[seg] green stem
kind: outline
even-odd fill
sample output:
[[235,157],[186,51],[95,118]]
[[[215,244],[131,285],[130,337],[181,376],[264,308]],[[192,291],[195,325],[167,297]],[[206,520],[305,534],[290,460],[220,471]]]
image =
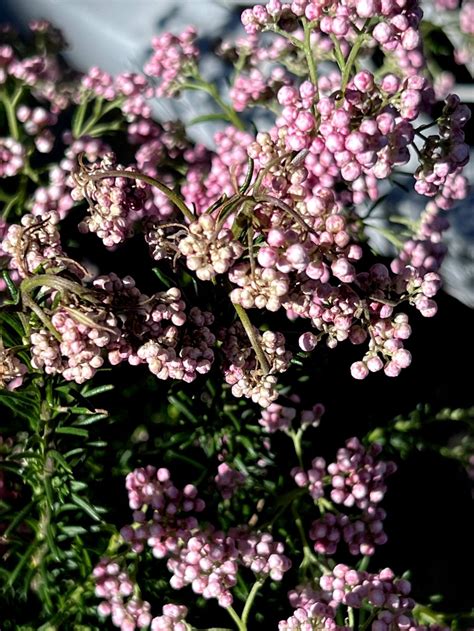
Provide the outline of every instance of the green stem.
[[[362,624],[360,622],[359,626],[359,630],[361,631],[365,631],[370,628],[369,627],[375,618],[379,610],[375,609],[369,616],[367,620]],[[362,609],[361,613],[365,611],[363,610]]]
[[299,533],[303,548],[303,560],[300,567],[304,569],[310,566],[316,565],[321,572],[324,572],[326,569],[313,552],[308,542],[304,529],[302,521],[297,509],[297,502],[292,503],[292,514]]
[[290,430],[289,429],[288,434],[293,442],[294,447],[296,455],[298,459],[299,464],[302,469],[304,469],[304,466],[302,456],[302,443],[301,445],[303,431],[302,433],[301,427],[298,431]]
[[233,608],[232,606],[228,606],[226,609],[229,614],[236,624],[238,629],[238,631],[247,631],[247,627],[246,626]]
[[[40,444],[40,450],[42,458],[42,464],[36,480],[41,486],[42,490],[38,503],[38,526],[36,534],[37,549],[31,560],[31,565],[38,570],[35,589],[41,598],[47,601],[49,594],[49,587],[48,583],[50,575],[46,566],[48,553],[52,554],[55,560],[59,561],[60,553],[55,542],[53,526],[54,500],[52,482],[54,471],[54,461],[50,455],[50,449],[54,447],[52,440],[54,429],[50,403],[47,396],[52,393],[47,391],[42,406],[40,416],[40,426],[42,430],[38,437]],[[51,606],[51,601],[47,605]]]
[[80,104],[76,110],[73,120],[72,129],[73,138],[78,139],[82,134],[82,128],[85,116],[89,102],[87,98],[83,98],[82,102]]
[[23,280],[20,286],[20,291],[22,295],[29,294],[34,289],[38,287],[48,287],[61,292],[68,291],[83,297],[87,294],[91,293],[87,289],[78,283],[52,274],[39,274]]
[[272,31],[288,40],[292,45],[301,50],[304,50],[304,43],[299,39],[293,36],[283,29],[276,25],[272,25],[271,28]]
[[347,84],[349,80],[352,69],[361,47],[365,41],[365,37],[366,29],[370,21],[370,18],[366,20],[360,34],[357,38],[353,46],[345,63],[344,69],[342,74],[341,85],[341,90],[345,91]]
[[366,555],[361,559],[357,567],[358,571],[363,572],[361,571],[366,571],[369,565],[370,561],[370,556]]
[[354,630],[355,628],[354,612],[352,607],[348,607],[348,621],[350,629]]
[[21,97],[23,90],[21,87],[16,89],[11,99],[5,92],[0,97],[5,109],[5,111],[11,136],[16,140],[19,140],[20,136],[17,118],[16,117],[16,107]]
[[57,340],[62,343],[62,337],[54,327],[41,308],[25,293],[22,297],[22,301],[23,305],[29,308],[32,312],[36,314],[38,318],[53,336]]
[[98,127],[96,125],[106,114],[116,108],[120,108],[123,101],[123,96],[108,102],[104,102],[102,98],[95,101],[94,108],[92,114],[84,125],[84,120],[89,101],[85,101],[79,106],[78,111],[77,118],[74,123],[73,130],[73,134],[75,138],[87,135],[97,134],[98,130],[104,132],[118,128],[117,121],[110,123],[105,123]]
[[263,584],[264,580],[257,580],[252,587],[250,592],[245,603],[241,618],[242,622],[246,627],[249,614],[253,604],[255,598],[258,591]]
[[262,370],[266,376],[270,371],[270,366],[267,358],[255,333],[255,331],[246,311],[240,304],[233,304],[236,312],[243,326],[262,369]]
[[202,78],[196,76],[195,83],[184,83],[180,88],[194,90],[201,90],[210,95],[225,114],[231,124],[241,131],[245,131],[245,126],[240,118],[233,108],[230,106],[222,99],[216,86],[203,80]]
[[169,200],[177,207],[190,222],[194,222],[195,218],[193,214],[180,196],[171,189],[161,182],[152,177],[143,174],[130,171],[120,170],[108,170],[103,172],[97,172],[88,174],[88,177],[92,180],[98,180],[111,177],[121,177],[128,178],[145,182],[156,188],[166,195]]
[[333,43],[334,47],[334,54],[340,71],[343,72],[345,64],[344,56],[343,56],[339,41],[335,35],[331,34],[331,39]]
[[307,20],[303,17],[304,37],[304,50],[306,59],[308,66],[310,78],[313,85],[317,86],[317,70],[315,60],[312,52],[310,39],[311,37],[311,28]]

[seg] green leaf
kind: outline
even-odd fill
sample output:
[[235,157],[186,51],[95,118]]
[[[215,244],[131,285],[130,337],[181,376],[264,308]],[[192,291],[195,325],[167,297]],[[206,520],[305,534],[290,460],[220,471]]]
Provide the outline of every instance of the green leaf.
[[82,447],[78,447],[73,449],[68,451],[69,452],[64,453],[64,457],[68,459],[72,457],[73,456],[80,454],[84,454],[85,453],[85,449]]
[[258,457],[258,455],[253,446],[253,445],[248,437],[244,436],[236,436],[236,442],[240,443],[241,445],[245,447],[249,454],[254,458]]
[[209,113],[211,114],[206,114],[198,116],[192,119],[185,125],[189,127],[198,124],[214,121],[229,121],[228,117],[221,113]]
[[84,418],[76,420],[75,422],[75,426],[78,426],[91,425],[99,421],[110,417],[108,415],[107,413],[102,413],[98,414],[90,415]]
[[27,451],[29,452],[16,452],[9,455],[8,458],[11,458],[12,461],[18,461],[24,459],[35,459],[42,458],[41,454],[33,452]]
[[166,288],[169,288],[175,285],[175,281],[172,279],[161,270],[157,267],[152,268],[153,272],[163,284]]
[[58,547],[55,538],[55,532],[51,523],[48,523],[46,530],[46,540],[48,544],[50,552],[53,556],[56,561],[59,561],[64,555]]
[[76,494],[72,492],[71,497],[74,503],[90,516],[90,517],[96,521],[103,521],[101,517],[95,508],[88,502]]
[[35,539],[28,547],[18,563],[14,569],[11,573],[7,585],[10,589],[16,581],[22,569],[27,562],[31,559],[33,552],[38,545],[38,543]]
[[88,530],[85,528],[81,526],[77,526],[71,525],[68,526],[64,525],[65,526],[60,526],[60,528],[61,532],[65,534],[67,537],[74,537],[80,535],[87,534]]
[[35,502],[31,501],[18,513],[12,521],[4,532],[3,536],[6,540],[10,534],[10,533],[14,532],[16,528],[26,517],[35,504]]
[[84,388],[81,393],[83,397],[91,397],[113,390],[115,386],[112,384],[104,384],[104,385],[89,389],[88,387],[84,387]]
[[122,120],[119,120],[108,123],[105,123],[97,126],[88,131],[88,135],[92,137],[96,137],[107,134],[106,133],[120,130],[123,126]]
[[89,486],[87,483],[77,480],[72,480],[71,483],[71,489],[74,491],[79,491],[83,490]]
[[71,435],[85,438],[89,438],[89,433],[86,429],[70,426],[68,427],[60,427],[56,429],[56,434]]
[[168,399],[171,405],[175,407],[184,416],[194,423],[198,424],[199,422],[196,417],[189,408],[175,397],[173,396],[169,396]]
[[19,292],[16,286],[12,280],[7,270],[2,270],[2,277],[6,284],[12,299],[14,305],[18,304],[19,300]]
[[3,404],[11,410],[16,415],[25,418],[30,421],[39,417],[39,395],[38,391],[33,394],[26,392],[19,392],[2,389],[0,392],[0,404]]
[[50,451],[49,449],[48,455],[60,465],[66,472],[71,473],[72,473],[72,470],[70,466],[65,459],[62,454],[55,450],[51,449]]
[[83,97],[81,104],[77,107],[74,113],[72,120],[71,126],[74,138],[78,138],[82,133],[83,124],[89,102],[86,98]]

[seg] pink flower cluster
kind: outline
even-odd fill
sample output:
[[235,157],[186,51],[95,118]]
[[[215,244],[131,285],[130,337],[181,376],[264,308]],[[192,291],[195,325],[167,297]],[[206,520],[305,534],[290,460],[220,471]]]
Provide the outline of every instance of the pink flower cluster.
[[344,539],[351,554],[373,555],[375,551],[375,546],[385,544],[387,537],[383,530],[383,521],[386,515],[384,510],[378,506],[386,491],[385,478],[396,471],[395,463],[377,460],[381,446],[373,444],[367,452],[356,437],[346,441],[346,446],[338,450],[336,461],[326,466],[325,460],[320,457],[313,459],[311,467],[307,472],[298,466],[290,471],[297,485],[308,490],[315,502],[324,497],[328,486],[332,486],[329,495],[334,504],[340,504],[347,508],[360,508],[361,514],[351,515],[343,513],[325,513],[312,524],[309,535],[314,542],[315,551],[320,554],[333,555],[336,551],[340,540]]
[[257,105],[260,103],[274,98],[276,93],[282,85],[289,81],[285,72],[281,67],[276,67],[271,71],[269,76],[265,77],[260,70],[256,68],[252,68],[248,74],[239,74],[236,78],[229,92],[229,96],[236,111],[241,112],[251,105]]
[[99,615],[103,617],[111,616],[113,625],[124,631],[133,631],[137,628],[145,628],[150,625],[152,618],[150,611],[151,607],[149,603],[134,595],[134,585],[127,572],[122,570],[117,562],[104,557],[93,570],[93,576],[95,583],[95,595],[103,599],[98,608]]
[[[241,315],[243,310],[284,311],[288,319],[302,325],[299,348],[308,353],[324,341],[330,349],[345,341],[368,345],[350,370],[357,380],[381,370],[393,378],[412,362],[405,344],[412,330],[400,304],[410,303],[424,316],[434,315],[439,281],[437,273],[445,252],[441,237],[448,224],[442,213],[467,193],[467,183],[461,172],[469,154],[463,132],[470,113],[450,94],[437,121],[438,130],[430,136],[415,121],[432,107],[434,98],[431,84],[420,72],[420,10],[417,0],[295,1],[288,3],[272,0],[242,12],[247,38],[236,43],[240,70],[229,94],[239,111],[258,102],[277,112],[266,132],[252,133],[230,126],[216,133],[214,151],[190,142],[179,124],[156,125],[152,120],[148,99],[153,95],[174,94],[188,79],[201,87],[195,29],[156,37],[144,74],[122,73],[115,78],[96,67],[82,78],[80,87],[65,87],[55,54],[64,43],[45,21],[31,25],[34,36],[48,42],[43,53],[22,59],[15,47],[6,44],[0,48],[0,79],[21,83],[30,96],[20,99],[14,110],[20,129],[0,141],[0,177],[16,175],[28,163],[34,139],[39,152],[51,149],[51,126],[56,124],[62,103],[76,102],[81,107],[73,118],[73,132],[64,133],[64,158],[49,169],[49,182],[41,181],[28,202],[36,219],[25,214],[22,226],[11,226],[2,245],[10,268],[23,278],[37,272],[81,274],[81,267],[64,254],[56,225],[77,201],[87,201],[88,212],[78,229],[96,233],[108,248],[117,247],[140,228],[155,260],[166,259],[179,267],[179,254],[199,280],[214,282],[218,296],[226,292]],[[52,313],[52,290],[42,306],[45,316],[33,336],[34,365],[82,382],[92,376],[106,358],[112,363],[146,364],[159,379],[177,378],[188,382],[209,371],[214,360],[214,346],[220,345],[224,377],[236,396],[246,396],[266,409],[277,399],[278,376],[289,368],[291,357],[282,334],[231,324],[214,339],[212,316],[192,308],[181,321],[157,315],[163,305],[180,302],[181,296],[149,297],[113,278],[109,289],[95,284],[95,298],[88,300],[82,290]],[[416,152],[415,191],[430,198],[418,228],[391,264],[364,266],[364,223],[358,207],[380,201],[380,180],[393,180]],[[135,163],[123,168],[105,142],[87,136],[72,138],[78,127],[95,135],[89,115],[115,116],[121,119],[97,121],[100,130],[114,131],[124,119]],[[388,59],[390,72],[373,73],[354,65],[354,52],[361,52],[370,54],[377,45]],[[177,217],[176,197],[139,179],[144,176],[158,178],[181,196],[196,217],[184,225]],[[292,413],[272,407],[262,419],[270,427],[287,427]],[[260,35],[262,31],[273,31],[270,45]],[[58,336],[44,323],[53,317]],[[327,61],[336,62],[339,70],[328,70]],[[115,169],[131,177],[109,175]],[[259,71],[256,63],[271,62]],[[228,116],[239,127],[238,117]]]
[[23,145],[10,137],[0,138],[0,178],[10,177],[14,176],[21,171],[25,163],[25,151]]
[[270,576],[273,581],[281,581],[285,572],[291,568],[291,562],[289,558],[284,555],[284,545],[280,542],[276,542],[271,534],[266,532],[260,533],[251,531],[247,528],[230,529],[230,533],[236,542],[240,561],[243,566],[248,568],[258,577]]
[[254,138],[250,133],[228,126],[224,130],[217,132],[214,137],[215,149],[211,156],[210,165],[208,160],[203,160],[190,164],[186,174],[186,179],[181,188],[181,193],[188,207],[195,207],[198,215],[205,213],[209,207],[224,195],[230,198],[237,192],[236,187],[242,185],[245,178],[248,160],[247,147],[253,142]]
[[411,585],[407,580],[396,578],[392,570],[386,568],[375,574],[353,569],[343,564],[337,564],[332,571],[322,576],[315,590],[310,586],[300,586],[289,594],[290,603],[296,609],[289,619],[279,622],[279,631],[309,631],[316,628],[334,631],[351,630],[352,626],[339,626],[336,622],[336,612],[342,606],[358,609],[369,606],[373,612],[374,618],[370,628],[374,631],[404,630],[417,631],[425,631],[429,628],[433,631],[448,631],[448,628],[437,625],[429,626],[418,625],[413,616],[414,600],[410,597]]
[[185,620],[187,613],[187,607],[170,603],[163,606],[161,616],[152,617],[150,603],[142,600],[136,593],[136,588],[127,571],[121,568],[119,563],[108,558],[102,558],[93,571],[93,576],[95,584],[95,595],[103,599],[97,609],[100,616],[105,618],[111,616],[112,624],[123,631],[132,631],[149,628],[153,631],[186,631],[187,627]]
[[256,5],[252,8],[244,10],[241,17],[246,32],[251,35],[268,30],[273,31],[281,23],[293,21],[305,16],[309,21],[317,24],[319,30],[326,34],[332,35],[343,41],[352,42],[361,27],[365,28],[386,53],[402,51],[409,52],[419,49],[420,41],[419,24],[423,14],[416,1],[399,3],[374,0],[365,0],[357,2],[338,2],[334,0],[319,2],[312,0],[295,0],[288,4],[275,0],[271,0],[265,5]]
[[281,333],[277,333],[267,330],[261,336],[255,329],[255,333],[259,338],[259,342],[269,365],[269,371],[265,373],[260,365],[240,323],[236,323],[220,333],[223,343],[221,349],[223,356],[223,368],[225,381],[230,385],[234,396],[249,398],[265,409],[279,396],[276,389],[277,379],[277,374],[285,372],[289,366],[292,354],[286,350],[284,337]]
[[138,552],[143,551],[145,541],[152,549],[155,557],[160,558],[173,551],[178,547],[179,539],[184,539],[188,537],[187,533],[197,527],[197,519],[189,513],[196,512],[201,512],[205,506],[203,500],[197,497],[197,489],[192,485],[187,485],[181,492],[172,483],[169,470],[162,468],[158,469],[149,466],[134,471],[128,474],[126,480],[130,508],[134,511],[133,515],[136,528],[127,526],[122,529],[121,534],[126,541],[132,544],[133,549]]
[[27,367],[21,362],[19,358],[15,356],[11,349],[5,349],[0,346],[0,390],[4,389],[13,390],[19,387],[23,382],[24,376],[27,372]]
[[52,212],[42,218],[37,218],[30,214],[26,214],[22,216],[20,224],[11,224],[7,229],[1,244],[2,250],[9,258],[9,268],[16,271],[21,278],[35,274],[40,269],[46,270],[50,268],[64,269],[66,257],[61,245],[59,232],[57,226],[59,219],[56,212]]
[[234,494],[236,490],[244,484],[246,478],[244,474],[231,467],[228,463],[223,462],[218,467],[218,472],[214,479],[218,489],[224,499],[230,499]]
[[71,193],[76,185],[73,175],[78,169],[78,156],[82,154],[90,162],[94,162],[110,153],[110,147],[102,140],[85,136],[75,140],[70,132],[64,132],[62,140],[66,146],[62,160],[57,164],[52,165],[49,171],[49,181],[47,185],[37,187],[33,193],[32,210],[33,215],[42,217],[53,211],[57,213],[60,219],[64,219],[75,203]]
[[459,18],[460,22],[460,28],[462,32],[468,35],[474,35],[474,2],[468,1],[463,3],[460,12]]
[[[305,409],[297,412],[296,407],[288,406],[284,406],[276,402],[272,402],[266,409],[261,410],[261,417],[258,422],[267,432],[272,433],[279,431],[286,431],[292,428],[294,420],[298,420],[300,428],[304,429],[310,426],[317,427],[325,410],[324,406],[320,403],[315,404],[311,409]],[[298,395],[291,395],[290,398],[300,408],[300,402]]]
[[32,362],[34,367],[45,370],[49,374],[62,374],[65,379],[82,383],[91,378],[107,359],[112,366],[125,361],[132,365],[147,364],[150,371],[160,379],[177,379],[191,382],[199,375],[209,371],[214,360],[214,347],[216,339],[209,327],[213,320],[212,315],[194,306],[185,314],[186,305],[182,299],[180,289],[174,288],[149,296],[140,292],[131,276],[121,279],[114,274],[95,278],[92,289],[70,281],[73,291],[62,294],[50,316],[53,331],[44,326],[34,327],[30,335]]
[[80,102],[92,95],[116,104],[128,119],[139,117],[149,118],[152,112],[149,100],[153,95],[153,89],[144,74],[124,72],[114,77],[98,67],[94,66],[82,78],[80,88],[75,96],[76,100]]
[[103,364],[102,349],[117,341],[120,336],[120,331],[117,327],[117,320],[105,311],[99,314],[88,325],[81,321],[81,316],[77,313],[76,318],[66,310],[58,309],[51,318],[51,323],[61,337],[61,342],[57,341],[51,332],[43,328],[33,332],[30,337],[32,360],[32,367],[44,370],[46,374],[61,374],[65,380],[81,384],[92,378],[95,373]]
[[204,214],[188,226],[189,234],[179,241],[178,247],[181,254],[186,257],[186,263],[188,268],[193,271],[200,280],[208,281],[217,274],[224,274],[243,253],[243,247],[240,242],[234,239],[231,230],[224,228],[219,228],[218,222],[210,215]]
[[190,584],[194,592],[202,595],[205,599],[216,598],[220,606],[225,608],[232,604],[233,598],[230,590],[236,584],[238,571],[237,552],[234,539],[223,532],[210,528],[190,536],[168,561],[167,567],[173,574],[169,584],[176,589],[180,589],[186,585]]
[[196,32],[193,27],[188,27],[179,36],[175,36],[170,33],[165,33],[160,36],[155,36],[152,40],[153,53],[144,66],[145,74],[159,80],[159,84],[155,91],[156,96],[174,96],[180,89],[180,85],[188,75],[193,73],[199,56],[199,52],[195,44]]
[[42,107],[38,107],[32,108],[26,105],[21,105],[16,112],[17,119],[23,124],[24,129],[27,134],[35,137],[34,140],[36,148],[40,153],[49,153],[54,145],[54,134],[48,127],[54,126],[57,122],[58,118],[56,114]]
[[443,192],[446,183],[449,177],[459,173],[469,160],[469,147],[465,142],[464,127],[471,117],[470,108],[460,103],[458,96],[450,95],[446,100],[441,116],[438,120],[439,135],[430,135],[421,149],[421,164],[415,174],[415,189],[418,193],[431,197]]
[[[145,202],[149,194],[149,186],[140,180],[135,180],[125,177],[107,177],[106,172],[112,170],[124,170],[117,162],[113,153],[106,155],[101,162],[90,167],[82,169],[74,175],[76,185],[71,194],[75,201],[86,199],[89,203],[89,217],[79,225],[79,229],[84,232],[95,232],[107,247],[112,247],[124,241],[131,233],[133,226],[143,213]],[[126,171],[135,172],[129,166]]]
[[395,472],[396,468],[395,463],[376,460],[381,451],[380,445],[374,443],[367,452],[358,439],[354,437],[346,441],[346,447],[338,450],[336,462],[328,464],[328,472],[331,476],[332,491],[331,498],[334,502],[349,507],[355,506],[363,510],[380,503],[386,491],[385,478]]
[[187,625],[185,621],[188,611],[184,605],[178,605],[169,603],[162,607],[162,615],[160,616],[154,617],[151,623],[151,631],[188,631],[189,626]]
[[[52,113],[56,113],[66,107],[71,102],[63,81],[64,75],[56,55],[63,47],[65,43],[59,31],[53,27],[46,21],[32,21],[29,26],[34,39],[38,40],[37,34],[41,34],[42,45],[35,47],[34,54],[27,56],[23,56],[25,48],[20,45],[16,48],[9,44],[0,44],[0,84],[4,84],[10,78],[31,89],[35,96],[50,103]],[[13,37],[9,41],[19,41],[19,37],[12,32]]]
[[194,592],[208,598],[216,598],[221,607],[231,606],[233,599],[231,589],[236,583],[239,566],[247,567],[258,577],[270,576],[274,580],[280,581],[291,564],[284,554],[283,544],[274,541],[269,533],[251,531],[247,528],[235,528],[226,533],[216,529],[211,525],[202,526],[192,513],[200,513],[204,508],[204,501],[198,497],[196,488],[189,483],[181,491],[173,484],[168,469],[148,466],[131,472],[126,479],[130,506],[133,510],[134,524],[121,529],[123,539],[130,544],[135,552],[141,552],[146,544],[151,547],[155,558],[168,558],[167,566],[172,574],[170,585],[177,590],[190,584]]

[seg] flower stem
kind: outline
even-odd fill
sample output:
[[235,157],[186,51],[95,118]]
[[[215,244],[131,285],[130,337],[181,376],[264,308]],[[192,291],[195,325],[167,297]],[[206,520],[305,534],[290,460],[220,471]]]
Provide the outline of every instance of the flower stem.
[[211,96],[224,113],[230,123],[241,131],[245,131],[245,125],[239,117],[235,110],[222,99],[216,86],[203,80],[201,77],[197,76],[194,83],[184,83],[181,87],[182,89],[199,90],[205,92]]
[[78,283],[62,277],[51,274],[39,274],[34,276],[26,278],[21,283],[20,288],[21,294],[29,294],[34,289],[38,287],[48,287],[60,291],[67,291],[82,296],[89,293],[87,289]]
[[370,18],[366,20],[366,21],[352,48],[346,61],[345,62],[344,70],[342,71],[341,88],[342,91],[345,91],[347,84],[349,80],[353,65],[365,40],[366,29],[370,21]]
[[246,311],[241,305],[234,303],[234,307],[247,335],[263,371],[266,376],[270,371],[270,366],[267,358],[263,350],[255,333],[255,331]]
[[10,133],[14,140],[19,140],[20,136],[18,124],[15,110],[24,88],[17,88],[12,97],[11,98],[5,93],[2,94],[0,98],[4,106],[9,128]]
[[320,572],[324,572],[326,568],[322,565],[312,550],[308,542],[304,529],[302,521],[297,509],[297,501],[292,503],[292,512],[294,520],[298,530],[303,548],[303,560],[301,564],[301,569],[305,569],[312,566],[317,566]]
[[350,629],[354,629],[355,628],[354,611],[352,607],[348,607],[348,621]]
[[245,603],[241,618],[243,624],[246,626],[247,624],[248,617],[257,593],[261,586],[263,585],[264,579],[262,580],[257,580],[252,587],[250,592]]
[[72,133],[74,138],[78,139],[82,135],[82,129],[85,116],[87,108],[89,102],[87,98],[83,98],[80,104],[77,108],[74,115],[73,119],[72,128]]
[[286,39],[297,49],[304,50],[304,46],[303,42],[299,39],[293,36],[285,30],[281,28],[275,24],[272,25],[270,30]]
[[144,174],[131,171],[121,170],[114,170],[116,169],[101,172],[89,173],[88,176],[91,180],[98,180],[110,177],[121,177],[128,178],[145,182],[156,188],[166,195],[169,200],[177,207],[190,222],[194,222],[195,218],[193,214],[180,196],[171,189],[161,182],[150,176]]
[[302,435],[302,431],[300,428],[298,431],[290,430],[289,429],[288,434],[292,440],[297,458],[298,458],[298,462],[301,468],[304,469],[303,461],[302,456],[302,447],[301,443]]
[[236,624],[238,629],[238,631],[247,631],[247,627],[246,626],[238,615],[234,609],[231,605],[226,608],[226,609]]
[[311,47],[311,28],[309,22],[303,17],[304,37],[304,50],[306,59],[308,66],[311,83],[315,86],[317,86],[317,70],[316,66],[315,61]]

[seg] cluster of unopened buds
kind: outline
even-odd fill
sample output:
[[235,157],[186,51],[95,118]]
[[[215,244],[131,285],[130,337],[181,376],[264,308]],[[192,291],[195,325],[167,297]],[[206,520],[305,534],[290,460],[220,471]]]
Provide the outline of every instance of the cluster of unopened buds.
[[93,571],[93,577],[95,585],[95,595],[102,600],[97,609],[100,616],[104,618],[110,616],[113,625],[123,631],[135,631],[135,629],[151,629],[151,631],[185,631],[188,627],[184,621],[187,614],[187,609],[184,605],[168,604],[163,606],[161,616],[152,617],[150,603],[141,599],[136,593],[136,586],[126,570],[122,569],[119,563],[108,558],[102,558]]
[[9,390],[13,390],[17,388],[22,384],[24,376],[27,372],[27,368],[18,357],[14,355],[11,349],[4,349],[0,347],[0,389],[5,388]]
[[324,574],[316,585],[301,585],[289,593],[289,599],[294,611],[291,617],[279,623],[279,631],[310,631],[314,629],[324,629],[330,631],[353,630],[353,625],[340,625],[336,620],[336,615],[342,606],[357,610],[369,606],[372,615],[370,628],[374,631],[384,631],[410,629],[410,631],[449,631],[447,627],[436,624],[428,626],[419,625],[413,616],[415,601],[410,597],[411,585],[406,579],[397,579],[391,569],[386,568],[375,574],[353,569],[343,564],[337,564],[333,570]]
[[218,466],[218,472],[214,479],[218,489],[224,499],[230,499],[238,488],[245,484],[245,475],[239,471],[233,468],[228,463],[224,462]]
[[[281,581],[284,573],[291,568],[291,562],[284,554],[284,544],[275,541],[270,533],[253,531],[246,527],[232,528],[227,532],[215,529],[211,524],[202,525],[195,516],[205,508],[203,500],[199,498],[197,488],[189,483],[180,491],[173,483],[168,469],[149,466],[131,472],[126,479],[130,507],[133,511],[134,524],[121,528],[122,537],[136,553],[141,553],[147,544],[156,558],[167,558],[167,567],[172,574],[170,585],[176,590],[190,584],[194,592],[208,598],[216,598],[221,607],[229,607],[233,601],[232,588],[236,585],[239,566],[248,568],[262,581],[268,576],[275,581]],[[219,479],[215,479],[216,485],[220,486]]]
[[277,374],[284,372],[288,369],[292,355],[285,347],[285,340],[282,334],[267,330],[261,336],[254,328],[253,335],[257,337],[260,348],[267,366],[263,368],[261,360],[257,359],[242,326],[238,322],[222,332],[223,343],[221,349],[224,356],[223,368],[225,381],[231,385],[232,394],[237,397],[245,396],[266,409],[278,396],[277,387]]
[[189,269],[195,272],[197,277],[201,280],[209,280],[217,274],[224,274],[243,253],[243,247],[240,242],[234,239],[231,231],[226,228],[219,229],[214,218],[210,215],[205,214],[189,225],[189,234],[180,240],[178,247],[181,254],[186,257],[186,264]]
[[212,315],[193,306],[186,314],[186,306],[177,287],[149,296],[141,293],[130,276],[121,279],[115,274],[95,278],[91,288],[72,280],[56,276],[54,272],[66,270],[80,281],[85,273],[84,268],[69,258],[63,250],[57,226],[58,218],[56,212],[42,217],[24,215],[20,224],[13,224],[7,229],[1,248],[10,257],[9,268],[27,282],[36,281],[35,272],[47,272],[43,276],[45,305],[33,307],[36,313],[43,314],[37,326],[33,326],[30,332],[32,366],[49,374],[62,374],[65,379],[82,383],[90,379],[106,360],[114,366],[126,360],[132,365],[146,363],[152,372],[160,379],[174,378],[188,382],[209,371],[214,359],[215,336],[209,328],[213,321]]
[[346,446],[338,450],[336,461],[326,466],[326,461],[322,457],[314,458],[310,469],[305,471],[298,466],[291,471],[297,485],[307,489],[317,505],[320,499],[325,497],[327,487],[330,487],[329,497],[334,505],[340,505],[346,509],[359,509],[360,513],[350,514],[343,512],[326,512],[312,523],[309,535],[314,542],[314,549],[319,554],[334,555],[342,538],[353,555],[373,555],[376,546],[386,543],[387,537],[383,529],[383,521],[386,515],[384,510],[379,505],[386,491],[385,478],[396,471],[395,463],[376,459],[381,449],[379,445],[373,444],[367,451],[356,437],[346,440]]
[[291,429],[297,429],[304,430],[311,426],[318,427],[322,416],[325,412],[325,408],[321,403],[317,403],[310,409],[301,409],[301,401],[298,395],[292,393],[289,398],[295,407],[274,402],[261,412],[261,417],[258,421],[265,431],[271,433],[278,431],[287,431]]
[[114,154],[107,154],[99,163],[89,167],[82,166],[80,170],[74,174],[76,185],[71,194],[75,202],[85,198],[89,204],[89,217],[79,225],[79,230],[93,232],[109,247],[116,246],[130,236],[134,224],[143,213],[145,202],[149,194],[149,186],[139,180],[135,181],[125,177],[107,177],[107,172],[124,169],[116,161]]

